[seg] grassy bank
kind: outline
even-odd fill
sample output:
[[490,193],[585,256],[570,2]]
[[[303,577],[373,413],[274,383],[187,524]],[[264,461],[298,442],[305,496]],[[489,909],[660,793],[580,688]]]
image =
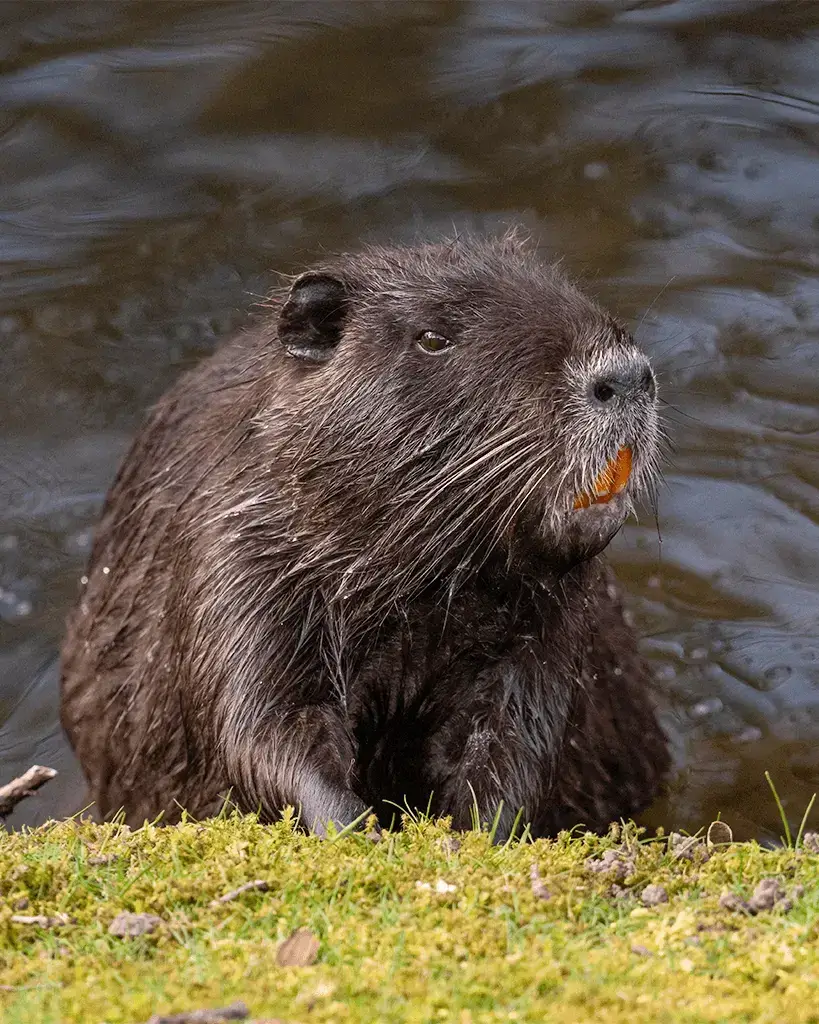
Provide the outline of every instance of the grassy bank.
[[[456,836],[437,824],[409,822],[405,830],[377,841],[360,834],[323,841],[294,833],[288,822],[264,828],[251,817],[233,816],[207,823],[137,830],[63,822],[25,834],[0,835],[0,1019],[11,1022],[138,1022],[160,1014],[245,1002],[252,1018],[307,1022],[450,1021],[459,1024],[488,1021],[819,1021],[819,855],[804,849],[767,851],[748,843],[711,848],[659,841],[641,842],[635,830],[494,847],[479,833]],[[248,882],[264,883],[221,902],[213,902]],[[283,949],[281,944],[299,928],[305,931]]]

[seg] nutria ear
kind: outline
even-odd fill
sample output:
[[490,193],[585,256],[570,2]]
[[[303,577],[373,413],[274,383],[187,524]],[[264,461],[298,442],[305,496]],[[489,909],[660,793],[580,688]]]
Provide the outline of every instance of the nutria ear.
[[343,282],[330,275],[310,272],[302,275],[294,283],[280,313],[278,325],[279,340],[288,354],[297,358],[320,361],[328,359],[339,342],[348,307],[347,292]]

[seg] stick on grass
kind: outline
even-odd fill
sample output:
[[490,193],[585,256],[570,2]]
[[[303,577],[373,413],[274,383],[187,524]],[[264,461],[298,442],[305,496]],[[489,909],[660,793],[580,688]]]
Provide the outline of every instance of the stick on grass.
[[39,788],[58,774],[56,770],[44,766],[34,765],[26,771],[23,775],[0,787],[0,817],[5,817],[11,813],[19,802],[36,792]]

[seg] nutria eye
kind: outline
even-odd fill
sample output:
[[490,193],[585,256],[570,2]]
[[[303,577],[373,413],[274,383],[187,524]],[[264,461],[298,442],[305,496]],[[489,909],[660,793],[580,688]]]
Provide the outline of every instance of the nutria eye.
[[608,402],[613,397],[615,393],[614,389],[606,382],[598,382],[593,389],[594,396],[599,402],[604,403]]
[[452,347],[453,343],[447,338],[432,331],[423,331],[416,340],[417,345],[423,351],[429,354],[439,354]]

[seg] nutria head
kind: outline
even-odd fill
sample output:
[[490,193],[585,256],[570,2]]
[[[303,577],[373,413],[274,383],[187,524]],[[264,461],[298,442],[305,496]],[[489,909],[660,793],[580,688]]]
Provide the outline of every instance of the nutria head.
[[411,248],[372,248],[333,260],[295,279],[278,313],[278,337],[287,366],[288,407],[292,412],[286,459],[291,471],[295,527],[320,536],[330,588],[338,599],[375,588],[384,600],[402,600],[437,581],[447,585],[497,553],[524,572],[530,559],[561,572],[601,551],[619,529],[638,496],[653,487],[659,450],[656,384],[650,365],[625,328],[516,237],[497,240],[463,240]]

